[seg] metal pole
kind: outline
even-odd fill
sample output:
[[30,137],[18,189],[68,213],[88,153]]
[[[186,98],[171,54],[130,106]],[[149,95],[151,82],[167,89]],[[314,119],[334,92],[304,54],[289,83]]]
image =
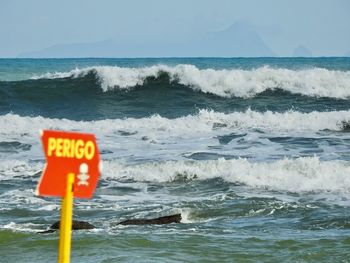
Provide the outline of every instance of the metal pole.
[[75,176],[73,173],[69,173],[67,176],[66,194],[64,198],[62,198],[61,214],[60,227],[59,255],[58,259],[58,263],[70,263],[71,240],[72,218],[73,199],[74,197],[73,193],[74,191],[74,180]]

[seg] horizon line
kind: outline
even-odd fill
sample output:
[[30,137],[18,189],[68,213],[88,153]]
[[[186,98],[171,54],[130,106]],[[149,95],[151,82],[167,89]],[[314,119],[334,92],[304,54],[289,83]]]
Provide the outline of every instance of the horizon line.
[[202,58],[209,59],[248,59],[271,58],[275,59],[294,58],[302,58],[306,59],[325,58],[350,58],[350,56],[309,56],[305,57],[301,56],[239,56],[235,57],[225,56],[173,56],[152,56],[146,57],[142,56],[138,57],[139,56],[131,57],[133,56],[127,57],[110,57],[88,56],[86,57],[0,57],[0,59],[56,59],[184,59],[188,58],[193,59],[204,59]]

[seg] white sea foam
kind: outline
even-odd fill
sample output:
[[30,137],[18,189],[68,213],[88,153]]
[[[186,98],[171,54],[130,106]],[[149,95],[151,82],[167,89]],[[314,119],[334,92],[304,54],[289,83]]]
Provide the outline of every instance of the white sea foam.
[[[30,151],[20,151],[15,154],[0,156],[0,160],[14,159],[25,160],[44,160],[39,134],[39,129],[47,129],[88,132],[95,134],[104,158],[121,158],[135,162],[151,160],[170,160],[186,158],[202,159],[203,154],[205,159],[215,159],[221,156],[229,158],[248,157],[259,160],[282,158],[286,156],[305,156],[304,150],[311,150],[300,145],[291,145],[286,147],[269,139],[269,137],[284,136],[293,137],[318,138],[329,136],[336,141],[349,138],[349,133],[319,132],[326,129],[336,131],[341,131],[346,123],[350,123],[350,111],[319,112],[303,113],[290,111],[286,113],[245,111],[226,114],[207,110],[200,110],[197,114],[171,119],[156,115],[145,118],[110,119],[95,121],[76,121],[64,119],[52,119],[40,117],[26,117],[10,114],[0,116],[0,121],[3,125],[0,132],[1,141],[11,141],[15,140],[32,146]],[[326,160],[343,159],[349,148],[345,140],[342,146],[321,141],[313,146],[315,151],[307,153],[307,155],[314,153]],[[16,170],[21,169],[21,165],[17,165]],[[0,177],[4,174],[0,169]]]
[[339,192],[350,193],[350,164],[344,161],[321,161],[316,157],[307,157],[295,159],[284,159],[273,162],[264,162],[252,163],[245,159],[229,160],[222,159],[210,161],[176,161],[158,162],[134,165],[129,165],[116,161],[109,161],[105,162],[104,178],[115,179],[132,179],[138,181],[167,182],[180,179],[195,180],[203,180],[215,178],[221,178],[228,182],[240,183],[255,188],[261,188],[275,190],[283,190],[295,192],[316,191],[326,192],[330,191]]
[[81,77],[86,75],[90,72],[95,72],[100,82],[101,88],[105,91],[112,89],[129,89],[138,85],[142,85],[148,77],[156,77],[165,72],[169,75],[170,81],[176,81],[191,88],[205,93],[209,93],[224,97],[252,97],[267,90],[281,89],[296,94],[300,94],[308,96],[325,97],[344,99],[350,98],[350,71],[329,70],[321,68],[317,68],[298,70],[294,70],[279,68],[277,69],[266,66],[255,69],[248,70],[236,69],[200,69],[193,65],[180,64],[173,67],[162,65],[138,68],[130,68],[111,66],[99,66],[73,70],[69,72],[61,72],[49,73],[39,76],[34,76],[33,79],[44,78],[52,78]]
[[14,159],[16,160],[1,160],[0,163],[0,180],[9,179],[9,178],[18,177],[23,177],[25,173],[25,175],[31,177],[42,170],[44,164],[40,163],[29,163],[23,160],[18,160]]
[[40,129],[51,129],[74,130],[80,131],[85,130],[101,135],[109,135],[116,134],[121,131],[138,132],[138,137],[140,134],[146,135],[152,138],[159,135],[174,136],[198,135],[198,133],[210,133],[214,131],[229,131],[253,129],[258,129],[270,132],[302,132],[306,131],[315,132],[326,129],[338,131],[343,129],[344,124],[350,122],[350,111],[313,112],[305,113],[291,111],[280,113],[268,111],[264,112],[259,112],[248,110],[243,112],[225,113],[216,112],[211,110],[200,110],[197,114],[171,119],[155,115],[143,118],[110,119],[95,121],[75,121],[64,119],[53,119],[41,117],[24,117],[13,114],[8,114],[0,116],[0,122],[2,125],[0,133],[2,136],[19,134],[21,137],[37,135]]
[[[295,192],[315,191],[326,192],[340,192],[350,194],[350,166],[349,162],[337,160],[327,161],[322,161],[317,157],[300,157],[296,159],[289,159],[287,158],[270,162],[253,162],[246,159],[241,159],[227,160],[223,158],[216,160],[197,161],[189,160],[150,162],[139,164],[130,164],[120,160],[105,160],[102,178],[109,181],[113,188],[113,180],[121,180],[130,179],[141,183],[148,182],[164,182],[200,180],[206,180],[216,178],[220,178],[227,182],[238,183],[254,188],[260,188],[272,190],[279,190]],[[2,194],[0,199],[12,198],[13,202],[25,203],[29,205],[35,204],[48,205],[46,209],[48,210],[57,208],[41,198],[34,197],[34,189],[29,189],[25,191],[17,190],[12,190]],[[35,169],[36,164],[28,164],[29,170]]]
[[5,225],[1,226],[0,227],[1,228],[6,229],[18,232],[22,232],[37,233],[39,229],[40,230],[42,229],[43,225],[30,223],[19,223],[11,222]]

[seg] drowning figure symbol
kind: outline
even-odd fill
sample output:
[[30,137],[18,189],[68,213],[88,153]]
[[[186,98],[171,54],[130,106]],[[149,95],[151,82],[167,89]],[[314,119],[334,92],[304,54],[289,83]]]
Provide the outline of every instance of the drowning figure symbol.
[[88,173],[88,165],[86,163],[82,163],[79,168],[79,174],[77,176],[79,180],[78,182],[78,186],[81,185],[83,185],[88,186],[89,184],[88,180],[90,177]]

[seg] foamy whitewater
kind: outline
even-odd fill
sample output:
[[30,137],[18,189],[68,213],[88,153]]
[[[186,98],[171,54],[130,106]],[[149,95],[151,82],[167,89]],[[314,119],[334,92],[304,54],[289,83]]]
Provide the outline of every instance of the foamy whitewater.
[[[39,130],[47,129],[95,133],[103,165],[103,171],[93,199],[75,199],[74,219],[87,221],[96,226],[95,230],[74,232],[72,262],[176,262],[180,261],[201,262],[263,261],[268,262],[347,262],[350,228],[350,58],[249,58],[245,59],[195,58],[168,59],[58,59],[52,60],[0,59],[0,252],[3,262],[50,262],[56,260],[58,233],[41,235],[37,234],[59,219],[60,198],[35,196],[35,189],[45,165]],[[182,224],[138,226],[120,226],[117,222],[132,218],[151,218],[168,215],[181,212]]]
[[67,72],[61,72],[49,73],[39,76],[33,76],[32,79],[38,79],[47,78],[51,79],[60,78],[81,78],[91,73],[96,75],[100,83],[102,89],[105,91],[113,89],[129,89],[138,86],[142,86],[148,78],[157,78],[164,73],[169,77],[169,82],[176,82],[182,85],[188,86],[195,90],[206,93],[214,94],[223,97],[232,97],[232,96],[245,98],[254,96],[267,90],[281,89],[296,94],[300,94],[308,96],[325,97],[348,99],[350,96],[350,72],[317,68],[300,70],[278,69],[271,68],[267,66],[249,70],[232,69],[232,70],[199,69],[195,66],[186,64],[172,67],[161,65],[139,68],[131,68],[104,66],[90,67],[82,69],[77,69]]

